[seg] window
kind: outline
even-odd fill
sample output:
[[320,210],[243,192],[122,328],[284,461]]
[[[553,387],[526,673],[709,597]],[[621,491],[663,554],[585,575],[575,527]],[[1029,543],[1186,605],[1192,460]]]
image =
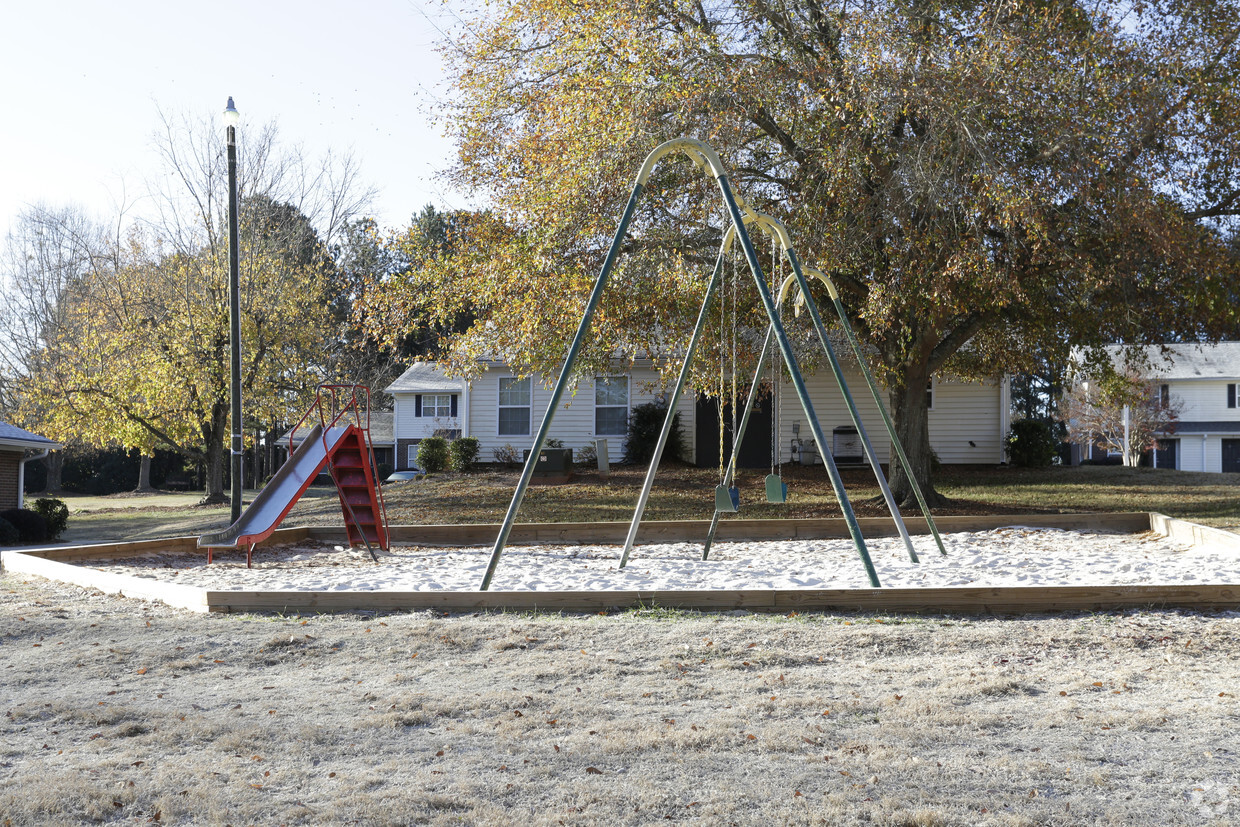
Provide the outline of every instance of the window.
[[529,377],[522,379],[507,377],[499,379],[498,414],[498,434],[502,436],[515,435],[529,435],[531,419],[531,381]]
[[1163,408],[1170,407],[1170,401],[1169,384],[1161,384],[1159,387],[1159,402]]
[[1226,406],[1229,408],[1237,408],[1237,391],[1238,385],[1234,383],[1227,385],[1227,401]]
[[927,410],[934,410],[935,381],[933,378],[928,381],[926,388],[926,404]]
[[628,378],[623,376],[617,377],[595,377],[595,435],[625,435],[627,431],[628,409]]
[[407,446],[407,467],[411,468],[413,467],[417,467],[417,459],[418,445],[416,442]]
[[427,418],[447,418],[455,416],[455,394],[424,394],[417,397],[415,416]]

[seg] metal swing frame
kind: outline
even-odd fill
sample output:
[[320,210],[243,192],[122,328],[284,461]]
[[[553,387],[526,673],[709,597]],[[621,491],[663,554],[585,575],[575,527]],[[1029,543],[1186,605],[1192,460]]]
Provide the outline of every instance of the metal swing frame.
[[[770,324],[770,334],[779,348],[813,437],[820,446],[827,444],[793,349],[778,315],[775,300],[767,286],[756,252],[745,228],[747,215],[757,217],[733,192],[728,174],[717,153],[703,142],[690,138],[678,138],[666,142],[655,148],[644,161],[584,310],[580,324],[570,346],[527,460],[494,545],[480,588],[483,592],[490,587],[553,420],[570,380],[573,370],[637,206],[656,164],[672,152],[682,152],[702,171],[714,178],[731,221],[731,230],[741,245]],[[838,471],[829,453],[824,453],[824,463],[851,538],[871,585],[877,589],[881,585]],[[642,500],[631,524],[621,563],[625,565],[661,454],[656,448],[643,490]],[[681,380],[669,401],[668,421],[674,414],[683,385]],[[793,268],[809,304],[813,302],[799,268]],[[680,377],[685,378],[690,359],[686,358]],[[665,445],[666,439],[661,432],[659,448]],[[666,421],[664,431],[671,430]]]

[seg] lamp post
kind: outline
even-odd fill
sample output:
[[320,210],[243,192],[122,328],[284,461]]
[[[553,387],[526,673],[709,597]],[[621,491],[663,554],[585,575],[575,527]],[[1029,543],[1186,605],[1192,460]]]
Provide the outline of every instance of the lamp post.
[[223,115],[226,126],[229,194],[229,271],[231,363],[230,367],[231,425],[231,518],[234,523],[240,518],[242,502],[243,480],[243,440],[241,394],[240,312],[239,285],[239,240],[238,217],[236,128],[240,116],[230,95]]

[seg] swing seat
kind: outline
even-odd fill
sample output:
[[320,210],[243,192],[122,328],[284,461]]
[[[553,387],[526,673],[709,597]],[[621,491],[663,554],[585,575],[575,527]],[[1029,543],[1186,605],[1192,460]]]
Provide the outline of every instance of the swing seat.
[[766,498],[768,503],[780,504],[785,503],[787,499],[788,487],[777,474],[766,475],[765,482]]
[[737,512],[739,509],[739,489],[736,487],[731,487],[720,485],[715,488],[715,510],[718,512]]

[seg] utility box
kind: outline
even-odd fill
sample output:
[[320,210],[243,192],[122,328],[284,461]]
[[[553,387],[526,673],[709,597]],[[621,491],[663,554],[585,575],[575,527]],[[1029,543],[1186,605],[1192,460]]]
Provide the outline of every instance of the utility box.
[[[573,466],[571,449],[554,448],[544,448],[540,452],[530,483],[534,485],[553,485],[564,484],[571,479]],[[530,450],[526,449],[524,453],[524,459],[528,462]]]
[[832,454],[836,464],[864,464],[864,451],[857,428],[850,426],[841,426],[833,429],[833,447]]

